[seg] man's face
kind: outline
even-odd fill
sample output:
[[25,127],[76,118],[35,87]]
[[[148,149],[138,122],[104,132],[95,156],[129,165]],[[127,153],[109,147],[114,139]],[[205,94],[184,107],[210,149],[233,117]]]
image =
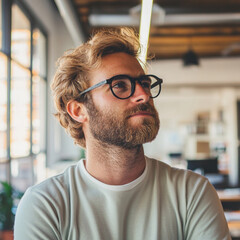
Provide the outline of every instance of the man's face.
[[[107,84],[91,91],[91,98],[86,105],[89,116],[89,129],[94,138],[101,142],[118,146],[125,148],[133,148],[147,142],[151,141],[156,137],[159,127],[159,119],[152,100],[137,82],[135,92],[130,98],[122,100],[118,99],[112,95],[109,85]],[[101,67],[90,73],[91,85],[92,85],[116,75],[121,74],[125,74],[134,77],[145,74],[137,60],[133,57],[125,53],[116,53],[105,56],[102,60]]]

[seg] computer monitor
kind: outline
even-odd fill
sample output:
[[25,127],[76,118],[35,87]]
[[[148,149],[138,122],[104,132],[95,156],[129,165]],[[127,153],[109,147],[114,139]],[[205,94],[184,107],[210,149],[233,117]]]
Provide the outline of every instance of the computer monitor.
[[204,174],[213,173],[219,173],[218,166],[218,157],[209,157],[211,158],[197,159],[187,159],[187,167],[189,170],[193,170],[193,171],[197,169],[201,169],[202,170]]

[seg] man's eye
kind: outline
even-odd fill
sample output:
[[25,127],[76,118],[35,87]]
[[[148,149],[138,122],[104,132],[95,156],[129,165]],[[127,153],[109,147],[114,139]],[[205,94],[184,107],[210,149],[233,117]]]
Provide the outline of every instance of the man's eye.
[[114,81],[112,84],[112,88],[123,89],[127,89],[128,87],[127,83],[125,82],[127,81],[122,81],[118,80],[120,81]]
[[142,80],[141,85],[143,88],[150,89],[151,87],[151,82],[149,81],[143,81]]

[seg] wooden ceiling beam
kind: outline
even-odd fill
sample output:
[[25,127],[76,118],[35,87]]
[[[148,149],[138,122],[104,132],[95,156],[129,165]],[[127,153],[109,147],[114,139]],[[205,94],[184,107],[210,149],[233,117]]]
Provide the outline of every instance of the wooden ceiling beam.
[[153,37],[168,35],[166,36],[189,35],[230,35],[235,34],[233,35],[239,34],[240,36],[240,25],[234,26],[230,25],[232,26],[212,26],[184,27],[168,27],[164,26],[156,27],[152,26],[150,32],[150,33]]
[[[149,52],[156,53],[169,53],[179,52],[183,53],[187,52],[190,48],[188,47],[184,45],[175,45],[171,46],[152,46],[149,48]],[[226,46],[220,45],[214,45],[210,46],[202,45],[197,45],[192,47],[191,48],[191,49],[195,51],[198,54],[205,53],[211,53],[218,52],[220,55],[225,47]]]
[[237,0],[180,0],[156,0],[155,2],[165,9],[166,9],[167,13],[217,13],[222,12],[220,13],[233,12],[239,12],[240,10],[240,2]]
[[[161,59],[168,58],[166,59],[173,58],[181,58],[189,49],[189,48],[183,45],[181,46],[177,46],[165,47],[167,46],[161,47],[150,47],[149,50],[149,55],[154,55],[156,59],[157,58],[163,58]],[[223,57],[222,52],[225,48],[224,46],[223,46],[214,45],[210,47],[202,46],[194,47],[193,49],[198,56],[201,57],[211,57],[209,56]],[[235,49],[231,53],[230,52],[228,56],[240,56],[240,49]]]
[[240,36],[217,36],[219,37],[213,36],[194,36],[192,37],[150,37],[149,41],[151,45],[172,45],[170,44],[176,45],[189,44],[187,45],[194,44],[220,44],[225,43],[240,42]]
[[141,1],[139,0],[118,0],[120,1],[112,0],[73,0],[75,5],[75,6],[79,7],[84,6],[90,6],[94,7],[95,6],[100,6],[100,4],[103,8],[107,6],[132,6],[136,5],[141,4]]

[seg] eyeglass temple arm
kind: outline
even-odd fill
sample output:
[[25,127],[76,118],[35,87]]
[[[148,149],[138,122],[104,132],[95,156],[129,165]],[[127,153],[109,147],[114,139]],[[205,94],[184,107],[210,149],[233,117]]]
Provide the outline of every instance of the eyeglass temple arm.
[[151,88],[153,88],[159,84],[161,85],[163,81],[161,80],[163,79],[157,79],[157,80],[153,85],[152,83]]
[[108,80],[105,80],[96,84],[91,87],[90,87],[79,94],[79,96],[81,96],[86,93],[90,91],[103,85],[109,82],[106,81]]

